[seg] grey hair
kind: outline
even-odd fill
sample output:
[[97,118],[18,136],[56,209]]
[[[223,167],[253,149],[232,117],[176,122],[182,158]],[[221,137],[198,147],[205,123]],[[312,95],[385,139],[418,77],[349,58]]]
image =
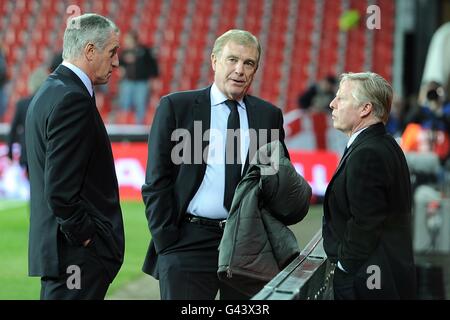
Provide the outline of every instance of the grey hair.
[[88,13],[74,18],[69,21],[64,33],[63,48],[62,56],[64,60],[72,60],[81,56],[85,47],[90,42],[103,51],[112,32],[119,33],[119,29],[112,21],[105,17],[95,14]]
[[376,118],[380,119],[383,123],[387,122],[391,108],[393,96],[393,89],[389,82],[379,75],[372,72],[362,72],[360,73],[345,73],[341,75],[340,83],[347,81],[353,81],[358,84],[352,94],[352,95],[359,103],[370,102],[373,107],[373,113]]
[[251,33],[247,31],[243,30],[236,29],[232,29],[219,36],[216,40],[212,52],[215,56],[219,57],[221,54],[224,47],[227,43],[231,41],[237,44],[247,46],[254,46],[258,50],[258,54],[257,63],[258,65],[261,55],[262,51],[260,43],[258,39]]

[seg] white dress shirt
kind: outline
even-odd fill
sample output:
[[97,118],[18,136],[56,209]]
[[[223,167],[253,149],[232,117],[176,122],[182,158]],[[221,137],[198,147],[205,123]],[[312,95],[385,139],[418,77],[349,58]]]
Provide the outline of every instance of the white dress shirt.
[[[223,205],[225,186],[225,154],[227,125],[228,117],[231,111],[224,102],[228,99],[218,88],[214,83],[211,88],[211,117],[210,138],[207,163],[205,174],[202,183],[187,208],[187,212],[193,215],[213,219],[226,219],[228,215],[228,211]],[[241,140],[241,161],[243,170],[247,156],[250,141],[248,121],[245,104],[242,99],[241,101],[237,101],[241,132],[240,142]]]
[[366,129],[369,127],[364,127],[366,128],[363,128],[359,130],[352,134],[347,143],[347,148],[349,148],[353,142],[354,142],[358,135]]

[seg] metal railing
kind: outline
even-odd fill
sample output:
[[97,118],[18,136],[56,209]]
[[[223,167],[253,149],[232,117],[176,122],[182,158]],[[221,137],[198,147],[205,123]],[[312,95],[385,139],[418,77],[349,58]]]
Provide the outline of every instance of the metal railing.
[[321,228],[297,257],[284,269],[278,274],[258,293],[251,300],[323,300],[332,299],[332,289],[331,291],[332,276],[334,271],[333,267],[329,262],[323,248],[322,232]]

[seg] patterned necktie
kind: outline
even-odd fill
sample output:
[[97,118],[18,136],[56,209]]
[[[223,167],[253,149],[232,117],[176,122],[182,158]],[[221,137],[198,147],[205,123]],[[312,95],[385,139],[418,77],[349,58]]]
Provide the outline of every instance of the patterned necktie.
[[231,111],[228,118],[227,125],[227,131],[225,155],[225,183],[224,206],[229,211],[231,207],[232,200],[237,186],[241,178],[240,141],[240,134],[234,134],[240,127],[239,115],[237,107],[237,102],[232,100],[227,100],[225,103]]

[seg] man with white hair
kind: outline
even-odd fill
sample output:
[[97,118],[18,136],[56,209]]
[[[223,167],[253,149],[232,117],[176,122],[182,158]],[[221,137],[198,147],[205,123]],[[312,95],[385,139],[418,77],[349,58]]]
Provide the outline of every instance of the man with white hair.
[[113,70],[118,67],[119,29],[109,19],[95,14],[85,14],[70,20],[64,34],[63,62],[47,79],[34,96],[27,113],[25,133],[31,190],[31,204],[29,246],[29,276],[41,276],[41,299],[103,299],[110,284],[122,265],[124,250],[124,235],[118,188],[110,142],[104,124],[96,107],[95,96],[93,86],[107,83]]
[[385,127],[390,111],[393,93],[391,85],[377,73],[343,73],[336,96],[331,103],[333,126],[349,136],[346,150],[336,171],[328,186],[324,200],[323,237],[325,250],[330,261],[336,265],[333,280],[335,300],[360,299],[411,299],[415,297],[415,271],[412,244],[411,225],[411,187],[408,167],[403,153],[396,141],[386,131]]

